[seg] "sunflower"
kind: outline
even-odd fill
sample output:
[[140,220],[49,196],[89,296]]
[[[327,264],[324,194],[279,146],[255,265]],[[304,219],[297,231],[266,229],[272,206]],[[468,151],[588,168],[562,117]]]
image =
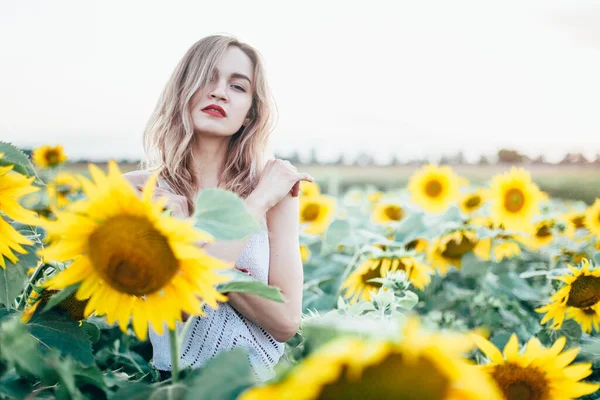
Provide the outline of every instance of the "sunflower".
[[367,198],[370,203],[376,203],[380,201],[383,196],[383,193],[380,191],[373,191],[375,192],[368,193]]
[[302,181],[300,183],[300,195],[305,196],[313,196],[320,195],[321,193],[319,185],[316,182]]
[[301,196],[299,199],[299,204],[300,212],[299,221],[304,227],[304,231],[307,233],[317,235],[322,234],[327,228],[333,216],[335,208],[335,202],[334,198],[324,195],[316,195],[314,196]]
[[301,245],[300,247],[300,251],[302,263],[305,263],[310,259],[311,253],[310,249],[305,245]]
[[600,237],[600,198],[597,198],[593,204],[586,209],[585,214],[585,218],[584,223],[588,230],[593,234],[598,237]]
[[47,260],[75,260],[65,269],[44,284],[47,289],[56,290],[81,282],[75,296],[79,300],[89,299],[84,312],[85,318],[93,313],[105,315],[109,324],[118,321],[122,331],[127,332],[128,322],[132,319],[134,332],[140,340],[146,340],[149,322],[158,334],[164,333],[164,322],[172,330],[183,311],[191,315],[202,315],[202,301],[216,309],[218,301],[227,300],[213,286],[228,279],[216,271],[233,267],[210,256],[194,244],[202,241],[209,242],[215,240],[211,236],[194,228],[192,220],[180,220],[163,215],[162,211],[167,199],[152,200],[158,172],[153,173],[144,186],[141,197],[121,174],[116,163],[110,159],[106,176],[96,165],[90,164],[89,169],[94,183],[82,177],[82,188],[88,199],[75,203],[65,211],[56,210],[56,221],[47,221],[43,223],[51,238],[61,238],[39,253]]
[[499,262],[506,258],[507,259],[512,258],[521,254],[521,248],[517,242],[513,240],[509,237],[500,237],[499,242],[494,244],[493,250],[494,256],[496,261]]
[[482,189],[478,189],[478,190],[464,194],[462,196],[459,202],[459,206],[463,213],[467,215],[472,214],[480,209],[486,202],[489,196],[486,190]]
[[473,347],[472,341],[464,336],[426,332],[420,329],[416,319],[410,319],[405,325],[402,339],[399,343],[348,337],[337,337],[312,353],[290,371],[282,380],[265,386],[252,388],[242,394],[239,400],[314,400],[337,399],[341,400],[358,399],[448,400],[500,400],[500,394],[489,376],[478,368],[467,363],[461,356]]
[[385,224],[391,222],[397,222],[402,220],[405,216],[405,212],[402,207],[394,203],[377,203],[374,207],[372,215],[372,219],[377,223],[381,224]]
[[405,271],[410,282],[417,288],[423,290],[431,281],[430,275],[433,273],[433,269],[408,253],[406,256],[398,256],[388,252],[387,255],[367,259],[361,263],[357,269],[351,273],[342,285],[342,289],[345,289],[345,298],[351,299],[352,304],[358,300],[371,301],[372,294],[382,287],[382,283],[370,281],[373,279],[386,277],[386,273],[401,270]]
[[53,146],[44,145],[34,150],[32,154],[32,159],[35,164],[41,167],[54,167],[65,162],[67,158],[63,150],[63,146],[59,145],[52,147]]
[[[28,178],[13,171],[13,165],[0,167],[0,210],[9,217],[14,220],[25,224],[34,225],[38,225],[39,221],[35,212],[25,209],[18,203],[23,197],[39,190],[39,188],[32,185],[34,177]],[[6,268],[4,257],[16,264],[18,258],[12,251],[22,254],[28,253],[21,245],[31,245],[34,243],[22,235],[3,219],[0,212],[0,267]],[[0,153],[0,159],[4,154]]]
[[585,231],[586,228],[585,223],[585,211],[572,210],[563,214],[560,219],[566,224],[565,235],[571,239],[575,238],[576,234],[579,232]]
[[570,365],[577,355],[579,349],[573,348],[561,353],[567,341],[562,337],[555,341],[551,348],[544,348],[538,339],[533,337],[528,341],[523,352],[519,353],[519,343],[516,335],[512,334],[504,349],[503,354],[490,342],[481,336],[473,335],[474,340],[481,351],[490,359],[490,363],[480,367],[489,373],[506,400],[520,400],[524,399],[547,400],[567,400],[594,393],[600,385],[578,381],[592,374],[591,363],[582,363]]
[[427,211],[435,213],[441,212],[448,208],[448,206],[458,198],[460,184],[459,177],[447,166],[438,166],[433,165],[427,165],[413,174],[409,179],[408,188],[412,196],[414,202]]
[[59,208],[63,208],[70,203],[68,196],[70,194],[76,193],[81,186],[79,182],[75,176],[69,173],[58,173],[53,182],[47,186],[48,195],[52,202]]
[[491,209],[492,217],[496,224],[501,224],[507,229],[521,230],[526,231],[533,217],[539,213],[539,204],[542,198],[540,190],[532,181],[529,173],[525,169],[512,167],[510,172],[495,176],[492,180],[491,185]]
[[553,242],[554,236],[553,230],[555,226],[555,221],[551,219],[547,219],[535,223],[531,229],[532,233],[527,236],[517,235],[519,241],[526,245],[531,251],[536,251],[543,247],[547,246]]
[[541,322],[543,324],[552,319],[552,329],[559,329],[562,325],[565,318],[572,319],[581,325],[583,331],[590,333],[593,329],[600,332],[600,269],[595,269],[590,270],[590,264],[588,260],[584,259],[581,264],[582,268],[578,269],[570,264],[568,266],[571,273],[557,278],[557,279],[567,284],[552,295],[549,303],[535,310],[540,313],[546,313]]
[[428,261],[443,277],[448,272],[449,268],[453,266],[460,269],[462,265],[462,257],[466,254],[472,251],[479,257],[485,260],[489,260],[490,256],[490,249],[488,241],[482,241],[478,240],[477,235],[471,230],[458,229],[452,232],[445,234],[434,240],[428,251]]
[[[26,302],[26,306],[23,312],[21,319],[22,323],[27,323],[31,318],[39,307],[44,306],[54,294],[59,293],[59,290],[50,290],[40,287],[32,291]],[[67,298],[58,303],[56,307],[65,310],[74,320],[79,321],[85,318],[84,315],[84,311],[87,304],[87,300],[77,300],[74,294],[70,294]]]
[[423,254],[427,253],[428,246],[428,242],[426,239],[422,238],[416,238],[406,243],[405,248],[408,251],[414,251],[419,254],[423,253]]

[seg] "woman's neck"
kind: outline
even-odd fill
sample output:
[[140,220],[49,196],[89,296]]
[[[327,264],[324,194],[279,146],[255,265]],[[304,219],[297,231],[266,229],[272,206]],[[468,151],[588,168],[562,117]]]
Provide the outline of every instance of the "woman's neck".
[[198,190],[217,187],[219,182],[219,178],[224,168],[227,154],[228,146],[230,139],[229,137],[204,136],[194,143],[193,150],[193,171],[198,180],[199,185]]

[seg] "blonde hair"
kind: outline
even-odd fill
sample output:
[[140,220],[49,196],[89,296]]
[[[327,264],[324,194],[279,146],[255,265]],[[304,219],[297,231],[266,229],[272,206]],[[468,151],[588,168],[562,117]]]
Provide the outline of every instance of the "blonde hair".
[[194,196],[198,186],[198,181],[192,170],[192,143],[198,139],[194,134],[194,128],[189,108],[190,100],[196,91],[208,83],[217,64],[229,46],[238,46],[251,60],[254,66],[253,79],[253,99],[249,114],[250,122],[239,129],[230,139],[223,170],[219,180],[220,185],[244,198],[250,194],[258,182],[259,175],[266,162],[265,153],[267,144],[273,125],[273,115],[276,107],[266,80],[261,56],[257,50],[232,36],[220,35],[211,35],[203,38],[192,45],[177,65],[166,84],[144,131],[143,138],[145,157],[141,164],[142,169],[153,171],[160,170],[159,177],[165,183],[177,194],[187,197],[190,214],[194,212]]

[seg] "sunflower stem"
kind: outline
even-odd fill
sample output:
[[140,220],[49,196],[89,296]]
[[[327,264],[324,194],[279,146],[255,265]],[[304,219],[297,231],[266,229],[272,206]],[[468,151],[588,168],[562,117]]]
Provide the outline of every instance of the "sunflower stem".
[[176,329],[170,329],[169,332],[170,349],[171,357],[171,372],[172,380],[173,384],[178,381],[179,373],[179,341],[177,335]]

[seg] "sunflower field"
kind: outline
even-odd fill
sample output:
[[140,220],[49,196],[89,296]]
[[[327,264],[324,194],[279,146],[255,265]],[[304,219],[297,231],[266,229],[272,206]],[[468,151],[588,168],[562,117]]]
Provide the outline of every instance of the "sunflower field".
[[[351,188],[337,198],[322,192],[318,184],[302,183],[300,197],[300,252],[304,266],[304,315],[300,330],[287,343],[273,380],[258,382],[242,349],[219,353],[201,369],[179,367],[180,324],[188,330],[184,315],[201,315],[204,306],[218,307],[230,291],[248,292],[276,301],[285,301],[279,290],[260,282],[206,253],[198,243],[246,237],[260,228],[239,197],[221,189],[205,189],[198,194],[194,216],[186,220],[172,218],[163,201],[151,198],[157,178],[153,174],[140,193],[124,179],[116,163],[110,161],[107,173],[90,163],[88,175],[63,172],[66,156],[60,146],[35,149],[31,162],[19,148],[0,142],[0,399],[122,399],[472,399],[545,400],[600,399],[600,198],[591,204],[553,199],[537,187],[526,170],[513,167],[476,186],[446,166],[426,165],[412,175],[407,185],[384,193],[367,186]],[[148,328],[170,335],[173,374],[165,380],[152,365]]]

